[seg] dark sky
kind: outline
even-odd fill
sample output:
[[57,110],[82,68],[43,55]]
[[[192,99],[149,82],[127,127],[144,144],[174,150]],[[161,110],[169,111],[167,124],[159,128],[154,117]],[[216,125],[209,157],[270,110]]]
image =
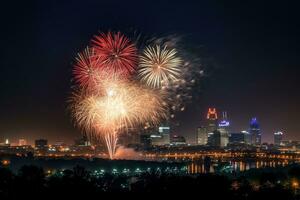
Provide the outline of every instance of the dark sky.
[[247,129],[250,118],[255,115],[260,122],[264,141],[272,141],[272,132],[279,130],[284,131],[289,139],[300,139],[298,122],[300,110],[299,104],[300,96],[299,90],[300,82],[299,75],[300,15],[298,11],[299,6],[294,4],[257,1],[241,4],[237,2],[209,1],[205,3],[198,1],[160,1],[103,1],[99,0],[67,1],[58,1],[17,1],[1,4],[2,10],[0,14],[1,29],[0,90],[0,140],[21,138],[33,139],[43,137],[48,138],[52,141],[65,140],[69,142],[79,136],[79,132],[72,124],[66,109],[66,101],[70,92],[72,63],[77,52],[86,46],[93,35],[102,30],[137,30],[145,35],[159,35],[174,34],[181,35],[187,42],[204,49],[205,54],[214,64],[214,68],[203,82],[202,92],[198,94],[199,99],[188,106],[186,112],[180,114],[181,124],[175,132],[191,138],[209,106],[215,106],[220,110],[227,110],[234,131]]

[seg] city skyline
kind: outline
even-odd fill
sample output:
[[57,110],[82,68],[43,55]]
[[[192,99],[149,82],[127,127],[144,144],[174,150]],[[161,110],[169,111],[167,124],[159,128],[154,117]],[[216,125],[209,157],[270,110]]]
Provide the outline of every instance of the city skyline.
[[[192,139],[187,139],[187,143],[194,145],[204,145],[208,142],[199,142],[199,136],[198,134],[199,128],[203,128],[207,129],[207,120],[212,117],[212,119],[216,121],[216,125],[215,130],[225,128],[227,129],[229,135],[232,133],[251,132],[252,126],[259,127],[260,133],[260,137],[264,136],[261,132],[259,122],[256,117],[252,117],[249,121],[248,126],[243,129],[238,130],[234,129],[231,125],[231,121],[228,117],[227,111],[218,112],[216,108],[208,108],[205,120],[202,121],[195,129]],[[8,140],[12,144],[17,145],[21,143],[21,141],[25,142],[26,144],[33,145],[36,140],[40,139],[44,139],[48,140],[48,137],[26,138],[27,137],[13,138],[5,137],[0,139],[0,143],[6,143]],[[294,139],[289,138],[288,134],[285,133],[279,130],[272,132],[272,141],[264,141],[260,140],[259,144],[265,143],[274,144],[276,143],[274,138],[274,134],[275,135],[281,134],[281,140],[287,141],[291,141]],[[160,124],[162,125],[155,128],[153,133],[159,134],[164,128],[168,128],[168,134],[171,135],[185,136],[179,133],[175,133],[172,126],[163,127],[164,124]],[[69,145],[73,143],[80,138],[82,138],[82,134],[69,140],[62,139],[60,140],[49,140],[51,144],[60,143],[62,142]],[[140,136],[143,135],[143,130],[139,129],[137,134]],[[128,134],[122,134],[126,136]],[[258,136],[253,136],[256,137]],[[119,144],[122,145],[124,144]]]

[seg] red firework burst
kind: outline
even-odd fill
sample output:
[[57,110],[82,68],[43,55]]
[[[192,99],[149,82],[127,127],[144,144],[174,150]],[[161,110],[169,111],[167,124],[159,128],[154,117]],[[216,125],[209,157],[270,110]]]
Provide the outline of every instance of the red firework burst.
[[98,65],[99,63],[98,59],[93,48],[88,48],[88,47],[82,52],[77,55],[76,60],[77,61],[74,67],[73,72],[75,79],[78,84],[83,87],[89,87],[93,85],[96,81],[96,76],[99,69]]
[[107,34],[103,33],[99,35],[94,37],[92,41],[92,45],[96,53],[99,58],[99,67],[104,70],[110,73],[118,73],[116,74],[127,76],[131,74],[135,71],[137,63],[137,50],[135,46],[129,39],[119,32],[115,33],[108,32]]

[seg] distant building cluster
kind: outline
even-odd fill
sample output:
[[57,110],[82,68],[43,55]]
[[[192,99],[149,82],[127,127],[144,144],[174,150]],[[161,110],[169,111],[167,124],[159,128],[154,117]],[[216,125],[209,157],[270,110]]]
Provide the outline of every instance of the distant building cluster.
[[209,108],[208,111],[207,116],[205,120],[205,123],[198,127],[197,130],[197,144],[200,145],[204,146],[205,145],[213,147],[225,147],[228,145],[230,138],[229,127],[230,129],[230,123],[227,118],[227,113],[223,111],[221,119],[218,118],[218,114],[216,108]]
[[53,144],[49,144],[47,139],[38,139],[34,141],[34,145],[29,145],[25,139],[19,139],[19,143],[10,143],[8,139],[5,139],[4,143],[0,143],[0,154],[12,154],[20,156],[27,156],[31,154],[37,156],[89,156],[97,154],[103,154],[104,150],[104,146],[92,146],[89,141],[86,137],[79,138],[81,139],[76,139],[72,145],[68,145],[63,142],[57,142]]
[[157,128],[159,129],[150,129],[146,128],[140,135],[140,146],[145,149],[152,147],[169,146],[183,146],[187,144],[186,139],[182,136],[175,134],[171,134],[171,127],[167,124],[162,124],[162,125]]
[[[231,132],[231,124],[226,111],[218,113],[216,108],[209,108],[207,112],[206,117],[199,126],[196,131],[196,141],[193,145],[200,148],[241,150],[259,148],[267,150],[270,149],[275,149],[285,151],[293,151],[300,150],[300,142],[294,141],[284,140],[284,134],[280,131],[274,133],[274,143],[270,144],[262,143],[262,135],[259,122],[255,116],[250,120],[248,129],[237,132]],[[35,140],[34,145],[29,145],[24,138],[19,139],[17,143],[10,143],[9,139],[5,139],[0,145],[0,153],[8,153],[20,155],[32,152],[38,156],[48,155],[56,156],[65,155],[78,156],[83,155],[85,156],[98,154],[99,155],[104,154],[105,150],[105,146],[97,145],[92,145],[88,137],[81,137],[83,138],[76,139],[72,145],[68,145],[63,142],[57,142],[53,144],[49,144],[47,139],[39,139]],[[131,130],[126,134],[120,135],[118,142],[119,145],[140,150],[157,149],[173,147],[178,147],[191,146],[182,135],[176,134],[172,131],[172,127],[168,123],[164,123],[155,128],[150,128],[149,126],[145,126],[143,131]]]

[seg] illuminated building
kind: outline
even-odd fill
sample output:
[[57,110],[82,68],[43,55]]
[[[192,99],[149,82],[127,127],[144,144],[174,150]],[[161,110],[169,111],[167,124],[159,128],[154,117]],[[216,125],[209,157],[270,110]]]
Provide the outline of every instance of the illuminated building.
[[213,131],[217,130],[217,120],[218,118],[216,108],[210,108],[208,109],[207,118],[208,125],[207,128],[207,132],[210,133],[215,132]]
[[18,144],[19,146],[23,146],[27,145],[27,141],[24,139],[19,139]]
[[201,126],[197,128],[197,141],[198,145],[206,145],[208,141],[208,135],[207,128],[205,126]]
[[209,133],[209,145],[213,147],[221,147],[221,132],[219,130],[215,130],[213,133]]
[[168,126],[160,126],[159,129],[159,133],[162,134],[170,134],[170,127]]
[[186,140],[183,136],[173,135],[171,138],[171,145],[177,146],[186,145]]
[[230,123],[227,118],[227,112],[223,112],[223,117],[221,121],[218,125],[218,130],[220,133],[220,147],[226,147],[228,145],[229,141],[229,129]]
[[244,130],[240,132],[243,134],[244,134],[245,144],[249,144],[250,146],[251,142],[251,136],[249,132]]
[[151,136],[150,134],[151,144],[154,146],[162,146],[169,145],[170,143],[170,138],[169,136],[165,137],[163,136],[165,135],[159,134],[152,134]]
[[10,139],[5,139],[5,145],[9,145],[8,146],[10,145],[9,140]]
[[274,135],[274,144],[277,146],[281,146],[282,145],[283,133],[281,132],[275,132]]
[[162,125],[158,127],[158,133],[152,134],[150,136],[152,145],[154,146],[158,146],[169,145],[170,143],[170,127],[165,125]]
[[281,142],[281,146],[282,146],[286,149],[288,149],[292,151],[296,151],[298,149],[299,151],[300,147],[300,141],[288,140],[283,141]]
[[226,147],[228,145],[229,141],[229,132],[224,128],[220,128],[219,127],[218,132],[220,132],[220,147]]
[[261,134],[259,124],[256,118],[252,118],[250,122],[250,127],[249,132],[251,136],[251,144],[254,145],[260,145],[261,143]]
[[229,139],[229,143],[232,144],[246,144],[246,137],[245,133],[241,132],[237,133],[231,133]]
[[216,108],[210,108],[208,109],[207,118],[209,120],[217,120],[218,118]]
[[211,132],[209,133],[208,134],[207,145],[212,146],[213,146],[214,141],[212,140],[214,139],[213,136],[213,134],[215,133]]

